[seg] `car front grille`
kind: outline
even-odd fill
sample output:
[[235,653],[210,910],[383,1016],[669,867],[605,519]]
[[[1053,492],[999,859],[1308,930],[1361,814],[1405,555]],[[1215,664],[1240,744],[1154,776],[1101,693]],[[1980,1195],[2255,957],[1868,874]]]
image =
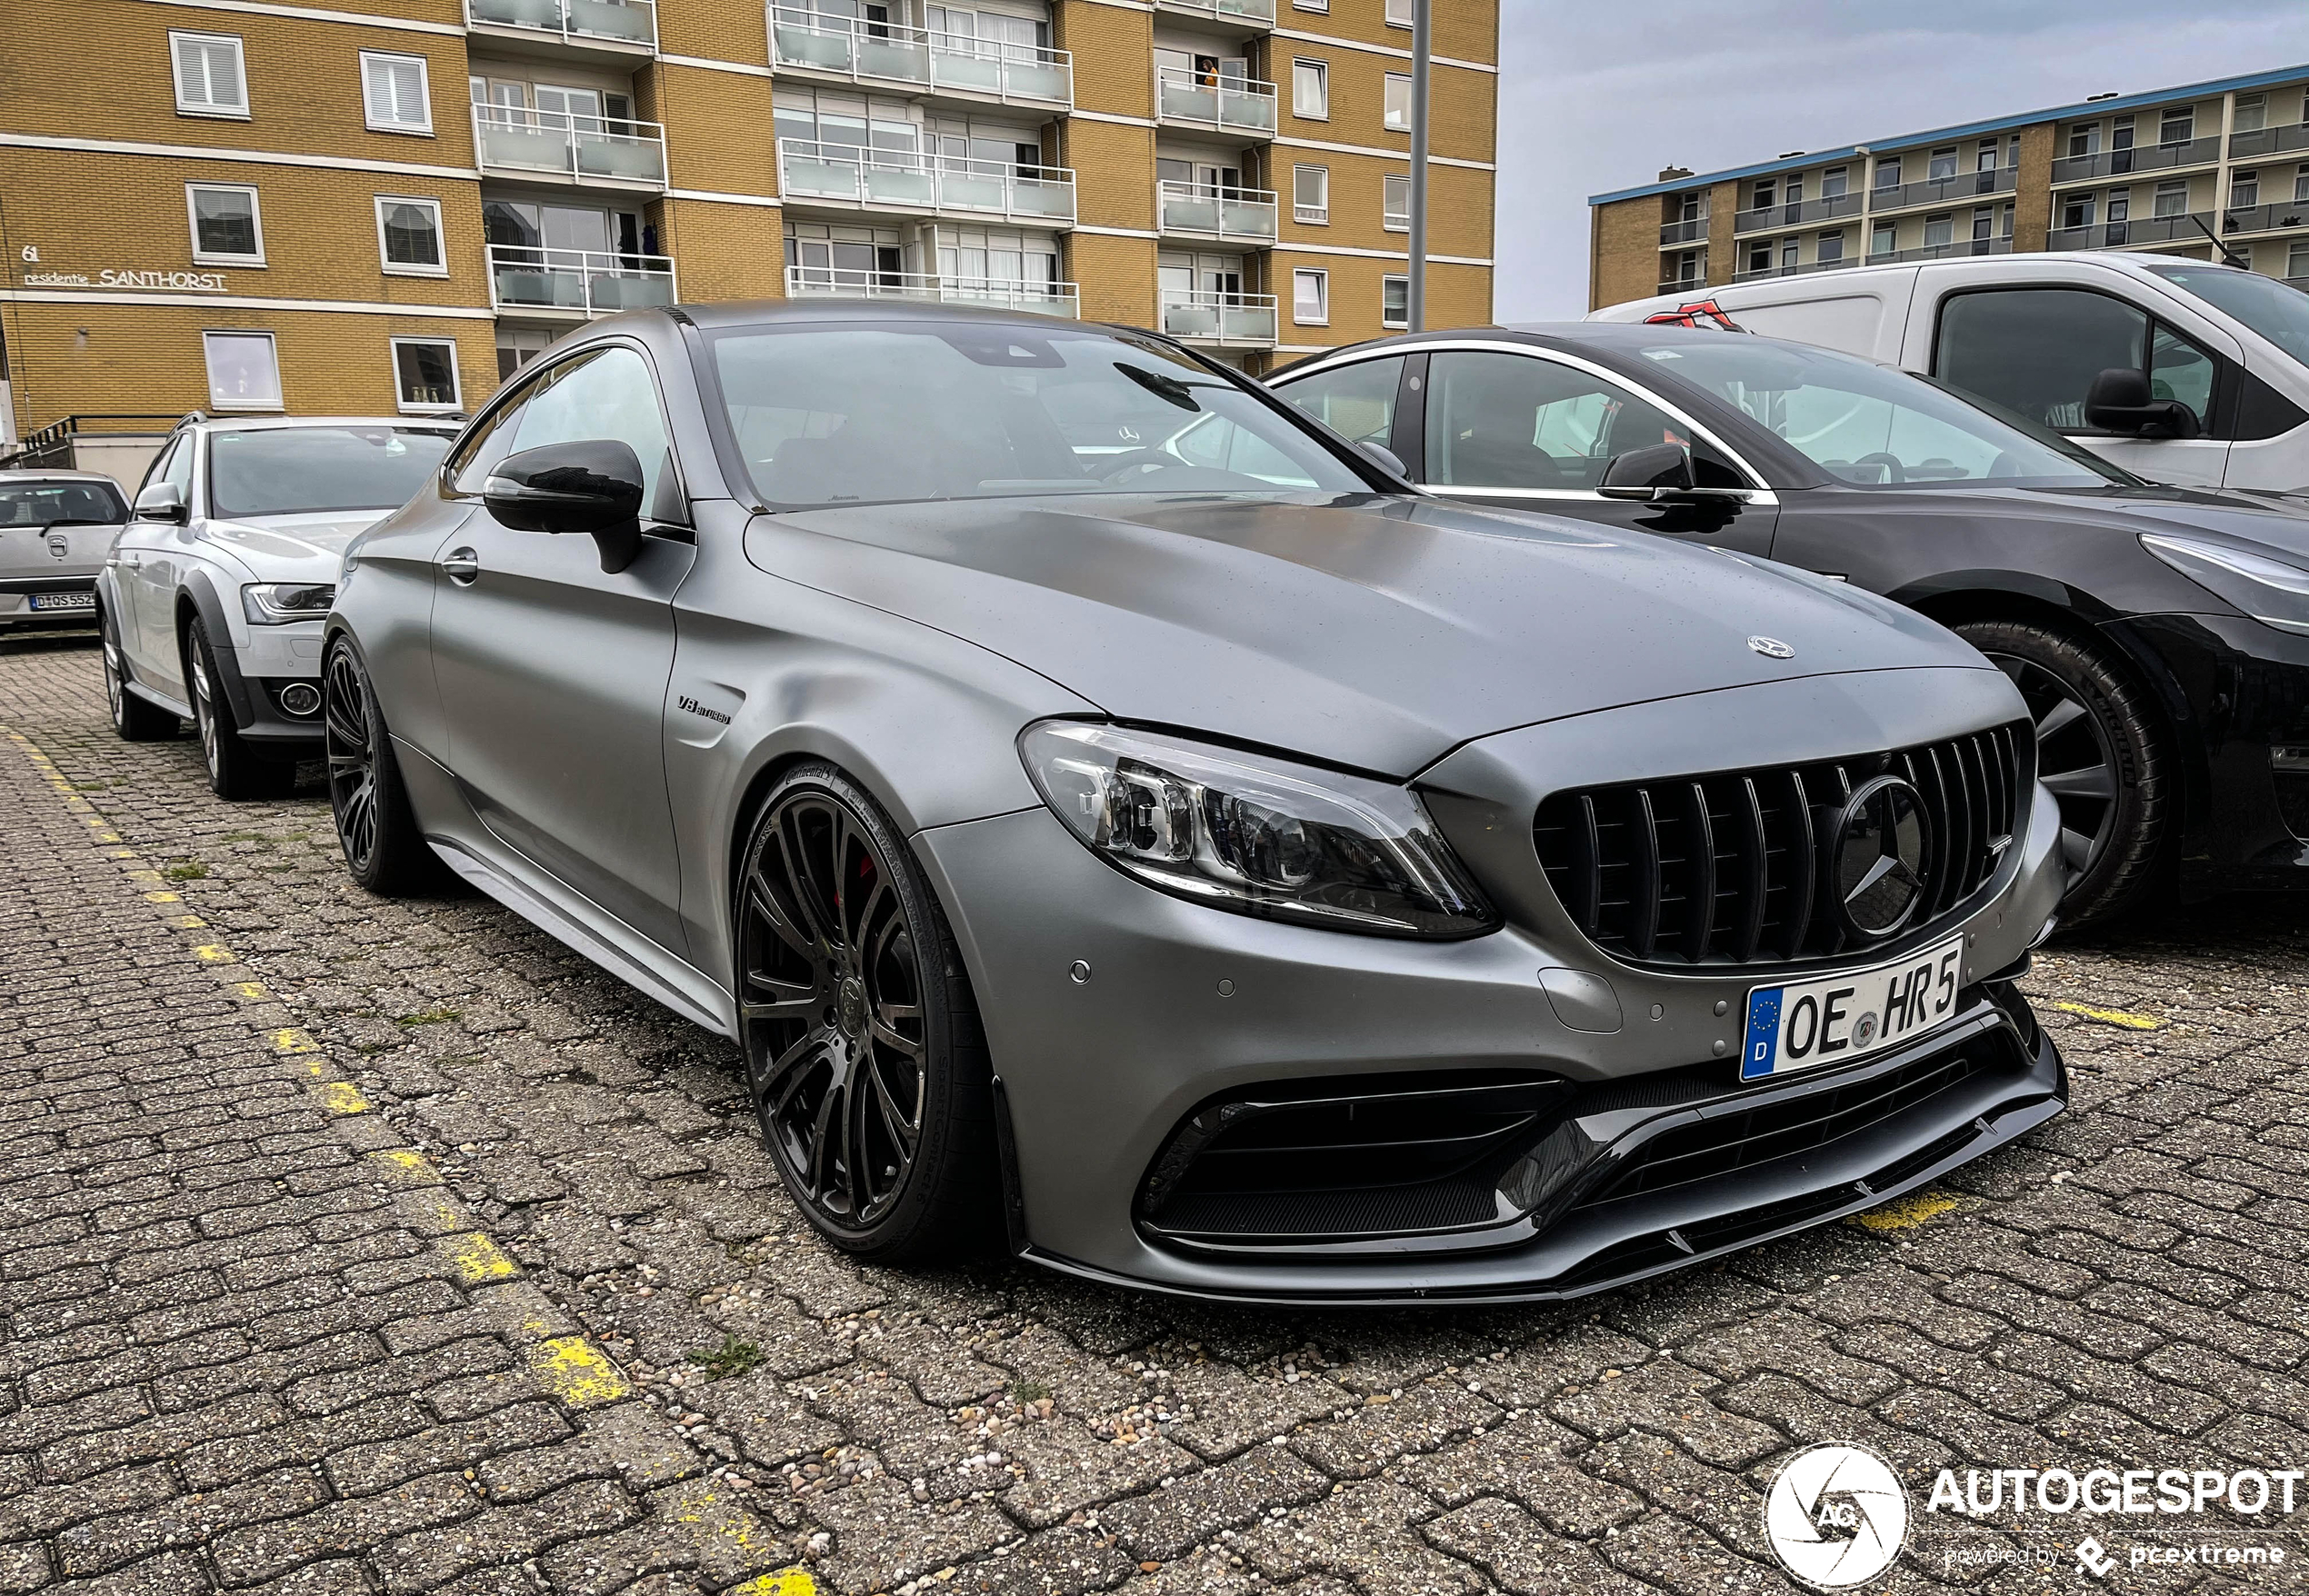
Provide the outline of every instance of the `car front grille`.
[[2034,738],[2027,722],[2020,722],[1954,739],[1832,762],[1710,773],[1557,793],[1541,803],[1534,824],[1534,845],[1556,897],[1584,935],[1604,951],[1634,963],[1679,965],[1797,963],[1835,957],[1852,943],[1825,892],[1831,823],[1854,789],[1881,774],[1901,775],[1915,789],[1930,830],[1923,895],[1908,924],[1925,928],[1987,884],[2019,826],[2034,767]]

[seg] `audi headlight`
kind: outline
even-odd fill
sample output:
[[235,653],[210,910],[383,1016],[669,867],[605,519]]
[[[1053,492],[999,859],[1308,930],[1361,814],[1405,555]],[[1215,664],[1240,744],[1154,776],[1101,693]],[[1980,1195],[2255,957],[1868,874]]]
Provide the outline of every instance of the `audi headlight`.
[[242,586],[245,614],[251,624],[268,625],[318,618],[326,614],[332,606],[336,590],[333,584],[254,584]]
[[1403,937],[1464,938],[1496,929],[1499,917],[1447,846],[1415,795],[1404,787],[1157,734],[1057,720],[1030,726],[1020,739],[1025,766],[1050,807],[1099,857],[1148,885],[1215,908],[1331,929]]
[[2284,562],[2216,544],[2182,536],[2143,534],[2139,540],[2149,552],[2200,585],[2263,623],[2294,633],[2309,633],[2309,571]]

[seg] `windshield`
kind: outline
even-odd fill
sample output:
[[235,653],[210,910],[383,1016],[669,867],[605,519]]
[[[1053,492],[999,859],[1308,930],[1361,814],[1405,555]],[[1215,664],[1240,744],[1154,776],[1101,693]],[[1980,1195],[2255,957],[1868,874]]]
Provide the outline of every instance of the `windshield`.
[[765,503],[785,504],[927,500],[1057,493],[1362,491],[1369,486],[1316,437],[1251,394],[1154,341],[1055,324],[1050,329],[958,322],[726,331],[712,341],[722,401],[755,489]]
[[0,527],[45,527],[54,525],[119,524],[127,519],[125,505],[117,489],[109,482],[38,480],[10,482],[0,477]]
[[1750,337],[1714,335],[1644,348],[1642,354],[1678,377],[1737,407],[1840,482],[1863,488],[1958,486],[1985,483],[2031,488],[2096,488],[2131,480],[2034,429],[2024,430],[1927,381],[1851,356]]
[[2193,263],[2154,264],[2144,261],[2144,264],[2165,282],[2217,307],[2300,361],[2309,362],[2309,295],[2275,278],[2254,272]]
[[408,501],[439,465],[452,437],[440,431],[387,426],[318,427],[315,426],[214,433],[209,438],[209,513],[224,519],[285,514],[391,510]]

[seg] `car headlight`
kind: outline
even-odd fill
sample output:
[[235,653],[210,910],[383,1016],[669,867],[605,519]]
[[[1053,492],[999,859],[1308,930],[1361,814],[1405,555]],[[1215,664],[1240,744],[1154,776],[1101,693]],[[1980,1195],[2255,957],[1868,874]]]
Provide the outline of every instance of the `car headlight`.
[[242,594],[245,614],[251,624],[266,625],[320,618],[331,609],[336,591],[334,584],[255,584],[243,585]]
[[1024,763],[1052,810],[1098,856],[1147,885],[1220,909],[1331,929],[1403,937],[1462,938],[1494,930],[1501,920],[1444,841],[1415,795],[1406,788],[1233,750],[1110,726],[1055,720],[1030,726],[1020,738]]
[[2215,544],[2181,536],[2142,534],[2139,541],[2149,552],[2203,587],[2263,623],[2289,632],[2309,634],[2309,570],[2270,558]]

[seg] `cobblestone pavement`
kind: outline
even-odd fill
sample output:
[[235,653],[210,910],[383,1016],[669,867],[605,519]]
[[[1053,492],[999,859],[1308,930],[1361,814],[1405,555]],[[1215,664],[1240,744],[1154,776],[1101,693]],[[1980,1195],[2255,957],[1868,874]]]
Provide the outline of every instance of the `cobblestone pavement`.
[[[1922,1198],[1655,1285],[1558,1307],[1344,1315],[1221,1310],[1108,1292],[1022,1266],[915,1276],[856,1268],[817,1242],[778,1190],[756,1140],[733,1048],[673,1017],[484,899],[385,903],[346,882],[316,784],[283,802],[227,806],[206,793],[193,742],[124,744],[108,730],[91,648],[19,643],[0,653],[0,1591],[595,1593],[974,1591],[1625,1593],[1792,1591],[1761,1534],[1762,1492],[1804,1443],[1864,1442],[1893,1461],[1912,1491],[1910,1545],[1891,1590],[2093,1589],[2069,1550],[2088,1531],[2116,1560],[2108,1590],[2304,1589],[2309,1543],[2279,1512],[1964,1518],[1924,1506],[1937,1470],[2309,1468],[2309,1072],[2302,1062],[2309,908],[2218,906],[2126,942],[2059,949],[2031,983],[2074,1070],[2075,1112]],[[2208,1564],[2204,1545],[2282,1549],[2284,1567]],[[2193,1561],[2134,1566],[2135,1547]]]

